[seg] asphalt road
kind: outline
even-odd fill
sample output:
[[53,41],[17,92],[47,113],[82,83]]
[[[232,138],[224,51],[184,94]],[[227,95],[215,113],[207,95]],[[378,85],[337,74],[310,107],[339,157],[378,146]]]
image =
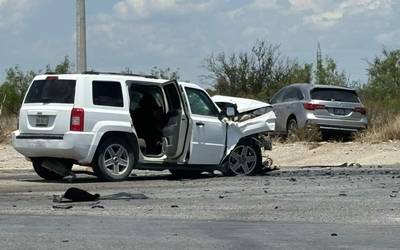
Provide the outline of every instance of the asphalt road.
[[[166,172],[146,174],[132,177],[127,181],[116,183],[98,182],[95,178],[82,175],[75,180],[58,182],[44,182],[29,171],[0,171],[0,249],[273,249],[399,249],[400,223],[400,169],[397,165],[385,167],[321,168],[287,169],[272,172],[264,176],[246,177],[223,177],[216,175],[205,175],[196,179],[175,180]],[[105,196],[124,192],[147,195],[148,199],[109,199],[98,202],[65,203],[73,208],[63,209],[54,208],[53,195],[61,195],[68,187],[78,187]]]

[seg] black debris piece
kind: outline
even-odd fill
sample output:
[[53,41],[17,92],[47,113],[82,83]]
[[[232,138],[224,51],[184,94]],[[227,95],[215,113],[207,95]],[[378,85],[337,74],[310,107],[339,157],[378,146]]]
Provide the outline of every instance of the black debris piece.
[[71,205],[53,205],[52,208],[55,209],[70,209],[74,207]]
[[339,235],[337,233],[333,233],[332,232],[331,236],[335,237]]
[[171,205],[171,208],[178,208],[180,206],[176,205]]
[[97,208],[104,209],[104,206],[102,205],[97,204],[90,207],[93,209]]
[[119,193],[113,194],[111,195],[103,196],[99,199],[104,200],[124,200],[141,199],[148,199],[148,198],[145,194],[141,193],[133,193],[121,192]]
[[97,194],[92,194],[84,190],[78,188],[72,187],[73,188],[69,188],[64,194],[63,197],[74,202],[78,202],[95,201],[99,199],[101,195]]

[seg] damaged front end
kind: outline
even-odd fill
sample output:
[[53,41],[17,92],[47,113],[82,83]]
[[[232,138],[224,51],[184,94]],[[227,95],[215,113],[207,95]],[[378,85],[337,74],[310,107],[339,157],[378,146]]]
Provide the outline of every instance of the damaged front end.
[[228,125],[227,144],[227,150],[226,154],[227,156],[240,140],[244,138],[250,138],[256,141],[266,150],[272,150],[272,145],[269,133],[274,131],[276,118],[275,114],[271,105],[267,103],[251,99],[217,95],[212,97],[213,101],[223,110],[225,110],[229,107],[233,107],[235,110],[235,115],[226,120]]

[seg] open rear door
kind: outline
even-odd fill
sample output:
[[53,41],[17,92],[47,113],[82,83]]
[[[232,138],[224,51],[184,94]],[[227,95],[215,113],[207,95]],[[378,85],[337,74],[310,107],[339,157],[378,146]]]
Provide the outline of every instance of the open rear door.
[[166,124],[163,130],[163,135],[165,139],[164,152],[166,154],[167,158],[174,159],[181,157],[184,153],[185,143],[188,131],[188,118],[184,108],[183,101],[183,97],[178,85],[177,81],[173,80],[164,83],[162,87],[164,92],[166,96],[167,102],[168,112],[166,116]]

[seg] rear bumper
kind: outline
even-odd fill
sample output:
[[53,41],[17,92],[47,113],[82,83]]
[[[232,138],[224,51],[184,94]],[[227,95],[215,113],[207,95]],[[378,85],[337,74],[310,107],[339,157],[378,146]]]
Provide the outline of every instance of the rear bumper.
[[20,153],[26,157],[30,158],[37,157],[48,157],[70,159],[75,160],[81,164],[89,164],[90,162],[89,156],[90,152],[94,148],[92,144],[94,137],[94,133],[78,132],[68,132],[63,135],[22,134],[18,131],[14,131],[12,134],[12,146]]
[[319,119],[312,115],[307,117],[308,118],[306,122],[307,125],[314,124],[318,126],[321,130],[349,132],[357,132],[366,129],[368,124],[367,119],[368,118],[363,118],[360,120],[352,120],[330,119]]

